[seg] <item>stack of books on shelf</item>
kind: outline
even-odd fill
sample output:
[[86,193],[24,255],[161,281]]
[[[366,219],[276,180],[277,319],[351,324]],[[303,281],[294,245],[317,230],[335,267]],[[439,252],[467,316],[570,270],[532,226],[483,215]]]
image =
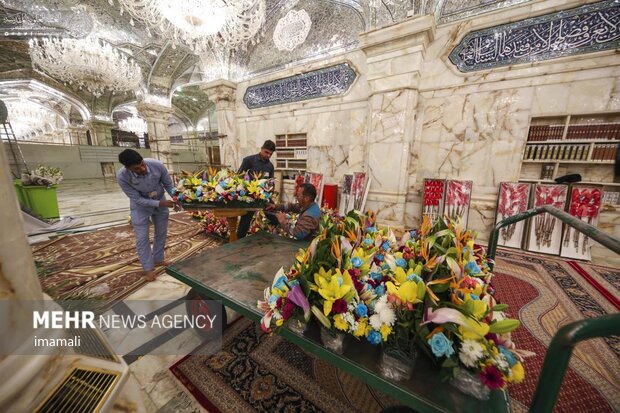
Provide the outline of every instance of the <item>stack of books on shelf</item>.
[[593,150],[591,160],[594,161],[611,161],[616,159],[617,144],[614,143],[610,144],[595,144]]
[[589,124],[569,125],[566,136],[566,140],[585,140],[589,139],[612,140],[620,140],[620,123],[601,123],[599,124]]
[[564,125],[534,125],[530,127],[529,132],[527,140],[529,142],[537,141],[558,140],[562,138],[564,127]]
[[560,161],[564,160],[577,161],[584,161],[588,159],[588,154],[590,145],[586,144],[565,145],[567,144],[555,145],[544,144],[542,145],[527,145],[524,155],[524,160],[541,160]]

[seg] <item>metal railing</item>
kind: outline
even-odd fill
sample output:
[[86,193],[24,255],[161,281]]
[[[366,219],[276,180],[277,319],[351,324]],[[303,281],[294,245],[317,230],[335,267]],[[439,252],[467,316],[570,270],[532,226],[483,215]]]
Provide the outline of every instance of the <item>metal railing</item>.
[[490,264],[491,270],[493,270],[500,230],[504,227],[546,212],[568,225],[572,227],[615,252],[620,254],[620,239],[612,236],[585,222],[578,218],[571,215],[566,212],[552,206],[546,205],[545,206],[533,208],[505,219],[496,224],[491,234],[488,246],[487,257],[493,260]]
[[[540,413],[553,412],[564,376],[574,348],[580,341],[600,337],[606,337],[620,334],[620,312],[592,319],[580,320],[569,324],[559,329],[554,336],[547,350],[543,366],[529,411],[533,413]],[[620,240],[555,207],[547,205],[528,210],[500,221],[494,228],[490,236],[487,257],[493,260],[490,264],[491,270],[493,270],[498,241],[501,228],[546,212],[615,252],[620,254]]]

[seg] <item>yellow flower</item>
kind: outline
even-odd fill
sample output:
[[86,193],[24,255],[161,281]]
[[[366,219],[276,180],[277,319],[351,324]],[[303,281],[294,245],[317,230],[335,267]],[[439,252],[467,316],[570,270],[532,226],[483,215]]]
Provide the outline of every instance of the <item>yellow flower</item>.
[[314,278],[319,293],[324,299],[324,313],[326,316],[330,314],[335,300],[342,298],[351,291],[352,285],[352,281],[348,273],[342,274],[339,269],[336,269],[334,274],[332,274],[332,270],[325,272],[321,266],[319,273],[315,273]]
[[389,326],[385,324],[383,324],[380,329],[380,332],[382,336],[382,338],[384,342],[388,340],[388,336],[391,334],[392,330],[393,329]]
[[[421,300],[424,296],[425,291],[424,284],[421,280],[418,284],[412,281],[406,281],[398,287],[389,280],[386,284],[387,289],[389,294],[396,295],[402,302],[407,303],[416,303],[421,302]],[[422,288],[418,288],[420,283],[422,284]]]
[[511,382],[515,383],[519,383],[523,381],[525,373],[524,374],[524,369],[521,363],[519,362],[513,366],[511,370],[512,373],[511,378]]
[[471,299],[468,293],[465,297],[465,304],[467,308],[476,319],[480,320],[486,313],[488,309],[488,305],[484,301]]
[[337,329],[345,331],[348,329],[348,325],[344,319],[343,318],[341,314],[336,314],[338,315],[334,316],[334,325]]
[[259,185],[258,181],[251,181],[247,186],[247,190],[249,194],[254,194],[259,192]]
[[488,324],[481,322],[480,323],[474,320],[469,317],[465,317],[465,321],[468,327],[459,326],[459,332],[463,340],[469,339],[474,340],[479,340],[483,338],[488,332],[489,328]]
[[278,326],[278,327],[283,325],[284,320],[281,318],[276,321],[276,326]]
[[408,276],[413,274],[414,270],[410,267],[406,273],[402,267],[396,267],[396,268],[392,277],[398,284],[402,284],[405,283]]
[[358,320],[358,325],[357,329],[353,333],[355,337],[365,337],[369,328],[367,318],[362,318]]

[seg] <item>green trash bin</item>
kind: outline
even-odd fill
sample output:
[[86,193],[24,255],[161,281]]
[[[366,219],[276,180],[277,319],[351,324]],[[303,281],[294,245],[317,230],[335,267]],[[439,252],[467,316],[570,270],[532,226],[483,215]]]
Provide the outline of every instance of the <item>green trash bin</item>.
[[30,208],[30,207],[27,202],[25,196],[21,179],[15,179],[14,182],[14,186],[18,200],[20,204],[21,205]]
[[25,200],[27,204],[34,213],[45,219],[56,218],[60,217],[57,198],[57,185],[53,185],[50,187],[33,185],[31,186],[22,186]]

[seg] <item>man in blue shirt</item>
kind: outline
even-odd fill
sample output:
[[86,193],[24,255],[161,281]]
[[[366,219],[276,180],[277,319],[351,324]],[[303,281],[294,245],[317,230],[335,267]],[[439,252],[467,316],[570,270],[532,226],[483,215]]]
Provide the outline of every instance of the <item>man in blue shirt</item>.
[[[252,173],[262,173],[263,178],[273,178],[274,174],[274,167],[270,160],[270,158],[276,150],[276,146],[274,142],[270,140],[266,140],[262,146],[260,153],[248,156],[244,158],[238,172],[243,173],[247,172]],[[237,238],[239,239],[245,237],[248,231],[254,215],[254,211],[248,211],[245,215],[241,216],[237,231]]]
[[[280,226],[290,235],[299,240],[306,240],[311,239],[317,235],[319,227],[321,210],[315,200],[317,193],[316,189],[311,183],[302,183],[295,194],[297,204],[290,203],[285,205],[271,205],[264,209],[267,211],[279,211],[275,216]],[[300,213],[294,227],[286,216],[285,212],[289,212]],[[267,214],[269,219],[272,214]]]
[[[131,222],[136,238],[136,247],[139,259],[144,271],[147,281],[153,281],[157,276],[154,270],[155,266],[167,265],[164,259],[164,251],[168,224],[169,208],[174,207],[174,202],[165,198],[164,190],[170,194],[174,194],[174,188],[168,172],[163,163],[157,160],[148,158],[144,159],[136,150],[127,149],[119,154],[119,162],[125,166],[117,172],[117,181],[123,191],[130,199]],[[154,240],[152,251],[149,238],[149,218],[154,224]]]

